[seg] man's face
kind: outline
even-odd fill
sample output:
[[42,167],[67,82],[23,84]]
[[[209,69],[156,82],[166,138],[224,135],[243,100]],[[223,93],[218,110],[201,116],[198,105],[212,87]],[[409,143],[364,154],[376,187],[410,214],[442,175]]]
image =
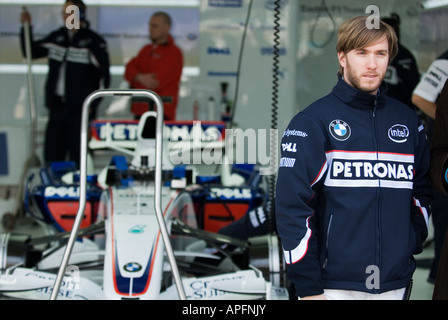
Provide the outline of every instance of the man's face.
[[380,40],[364,48],[354,49],[346,54],[342,52],[338,53],[338,58],[341,65],[344,69],[344,80],[352,86],[362,91],[367,92],[375,95],[384,78],[389,62],[389,54],[387,37],[384,35]]
[[166,39],[169,33],[170,28],[168,24],[166,24],[162,16],[152,16],[149,22],[149,28],[150,38],[153,43],[162,43],[167,40]]

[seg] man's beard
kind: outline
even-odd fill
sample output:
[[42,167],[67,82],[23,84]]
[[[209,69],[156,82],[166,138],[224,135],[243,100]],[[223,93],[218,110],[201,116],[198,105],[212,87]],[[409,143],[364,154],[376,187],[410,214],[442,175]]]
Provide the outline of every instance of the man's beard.
[[[373,94],[374,92],[375,94],[377,90],[380,86],[384,78],[385,74],[382,75],[378,73],[373,71],[371,72],[365,72],[359,75],[352,71],[352,68],[351,68],[349,63],[348,62],[346,67],[347,71],[347,77],[346,81],[348,81],[352,86],[361,91]],[[367,85],[362,83],[363,78],[365,83],[366,81],[367,80],[363,77],[367,75],[376,75],[375,82],[370,82]]]

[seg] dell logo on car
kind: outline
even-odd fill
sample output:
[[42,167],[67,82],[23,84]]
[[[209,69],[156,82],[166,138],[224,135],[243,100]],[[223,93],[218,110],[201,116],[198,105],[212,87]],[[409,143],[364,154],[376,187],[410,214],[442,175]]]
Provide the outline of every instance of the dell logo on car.
[[219,55],[231,55],[231,52],[229,48],[224,48],[208,47],[207,51],[209,55],[214,55],[212,54]]
[[393,142],[398,143],[402,143],[406,142],[408,137],[409,137],[409,130],[405,125],[397,124],[390,128],[388,132],[388,136]]

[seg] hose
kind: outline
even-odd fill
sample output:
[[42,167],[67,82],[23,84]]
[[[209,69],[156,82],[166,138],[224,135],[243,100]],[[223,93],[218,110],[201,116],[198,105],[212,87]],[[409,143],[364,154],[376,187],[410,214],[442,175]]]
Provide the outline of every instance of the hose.
[[243,34],[241,41],[240,51],[238,60],[237,73],[235,89],[235,93],[233,101],[233,107],[232,109],[229,124],[230,122],[229,128],[232,128],[234,123],[234,116],[236,112],[237,102],[239,91],[239,87],[241,68],[242,60],[244,49],[245,40],[247,32],[248,25],[250,20],[251,12],[252,10],[253,0],[250,0],[247,12],[245,24]]
[[[323,48],[327,46],[331,41],[336,31],[336,23],[327,5],[326,4],[325,0],[322,0],[321,6],[323,7],[319,10],[319,11],[311,30],[310,39],[311,43],[317,48]],[[328,15],[331,21],[333,27],[330,34],[326,40],[323,43],[319,44],[315,41],[314,37],[317,25],[321,16],[322,12],[326,12]]]
[[[274,9],[274,29],[273,62],[273,73],[272,94],[271,117],[271,132],[276,132],[278,125],[278,105],[279,67],[279,57],[280,35],[280,26],[281,0],[275,0]],[[267,208],[269,223],[269,232],[272,233],[275,231],[275,198],[276,176],[277,175],[273,174],[269,176],[268,197],[268,203]],[[271,159],[277,159],[277,135],[270,134],[270,154]]]

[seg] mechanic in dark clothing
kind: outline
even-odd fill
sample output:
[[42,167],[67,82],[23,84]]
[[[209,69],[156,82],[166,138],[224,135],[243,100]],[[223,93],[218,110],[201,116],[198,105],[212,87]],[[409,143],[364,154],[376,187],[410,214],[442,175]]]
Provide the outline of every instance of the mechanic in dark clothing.
[[[448,195],[448,81],[446,81],[436,104],[436,119],[434,125],[434,133],[431,146],[431,166],[430,173],[432,182],[437,191],[444,195]],[[445,240],[441,249],[439,261],[437,263],[438,265],[433,296],[433,300],[448,300],[448,232],[445,232]]]
[[[67,0],[63,7],[63,17],[65,26],[52,32],[40,40],[34,41],[31,35],[31,50],[33,59],[47,57],[49,69],[45,86],[45,104],[49,112],[49,119],[46,130],[45,139],[44,158],[45,162],[62,161],[70,160],[76,162],[79,167],[80,149],[80,134],[82,110],[82,105],[86,97],[95,90],[108,87],[110,82],[109,59],[106,43],[103,38],[89,28],[89,23],[85,19],[86,7],[82,0]],[[73,5],[79,8],[79,28],[72,27],[66,21],[72,17],[72,12],[68,7]],[[31,26],[31,15],[25,11],[20,16],[21,23],[28,22]],[[100,100],[96,99],[91,108],[90,119],[96,118],[96,110]],[[24,28],[22,27],[20,32],[22,53],[25,57],[25,43]],[[33,30],[30,26],[30,36]]]
[[[434,121],[436,113],[437,103],[443,87],[448,77],[448,50],[437,57],[431,64],[427,71],[423,74],[422,78],[414,91],[412,99],[413,103],[426,115],[429,120],[426,127],[429,141],[434,141],[433,138],[437,140],[445,137],[434,137]],[[439,261],[441,252],[445,237],[445,234],[448,227],[448,195],[438,192],[434,192],[434,199],[431,204],[432,212],[432,218],[434,229],[433,237],[434,253],[434,258],[432,262],[427,282],[434,283],[438,270]]]
[[[416,105],[412,102],[413,92],[420,81],[420,77],[416,61],[412,53],[399,42],[399,50],[397,55],[391,62],[385,79],[389,89],[387,94],[405,103],[416,111],[425,127],[425,131],[428,137],[428,141],[432,140],[434,125],[434,120],[419,107],[421,104]],[[434,192],[434,198],[431,204],[431,211],[434,230],[433,236],[434,253],[428,277],[428,282],[433,283],[436,277],[441,249],[445,236],[445,231],[448,225],[448,216],[446,213],[448,210],[448,197],[437,192]],[[382,20],[392,26],[396,32],[399,41],[400,39],[400,20],[399,16],[395,14],[391,14],[391,16]],[[424,97],[431,92],[436,91],[436,86],[430,85],[426,74],[421,83],[427,83],[427,85],[420,84],[423,89],[418,90],[418,95],[421,92],[425,93]],[[435,100],[440,92],[442,84],[438,84],[439,88],[439,92],[434,94],[434,98],[426,98],[433,101],[435,108]],[[422,261],[421,266],[425,264]]]
[[416,113],[402,102],[387,96],[387,86],[383,81],[388,65],[397,52],[397,40],[394,30],[382,21],[378,28],[369,28],[366,15],[349,19],[342,24],[339,31],[337,50],[340,65],[337,84],[330,93],[294,116],[283,135],[276,193],[276,216],[278,233],[281,239],[289,278],[294,288],[294,295],[302,299],[405,299],[416,267],[413,255],[420,253],[428,233],[429,205],[432,198],[432,190],[429,178],[429,150],[424,129]]
[[388,86],[388,90],[387,95],[399,100],[416,110],[420,110],[412,104],[412,92],[419,82],[420,76],[416,60],[411,51],[404,46],[400,41],[400,17],[396,14],[391,14],[391,16],[383,19],[383,21],[392,26],[396,33],[398,41],[398,53],[390,63],[384,80]]

